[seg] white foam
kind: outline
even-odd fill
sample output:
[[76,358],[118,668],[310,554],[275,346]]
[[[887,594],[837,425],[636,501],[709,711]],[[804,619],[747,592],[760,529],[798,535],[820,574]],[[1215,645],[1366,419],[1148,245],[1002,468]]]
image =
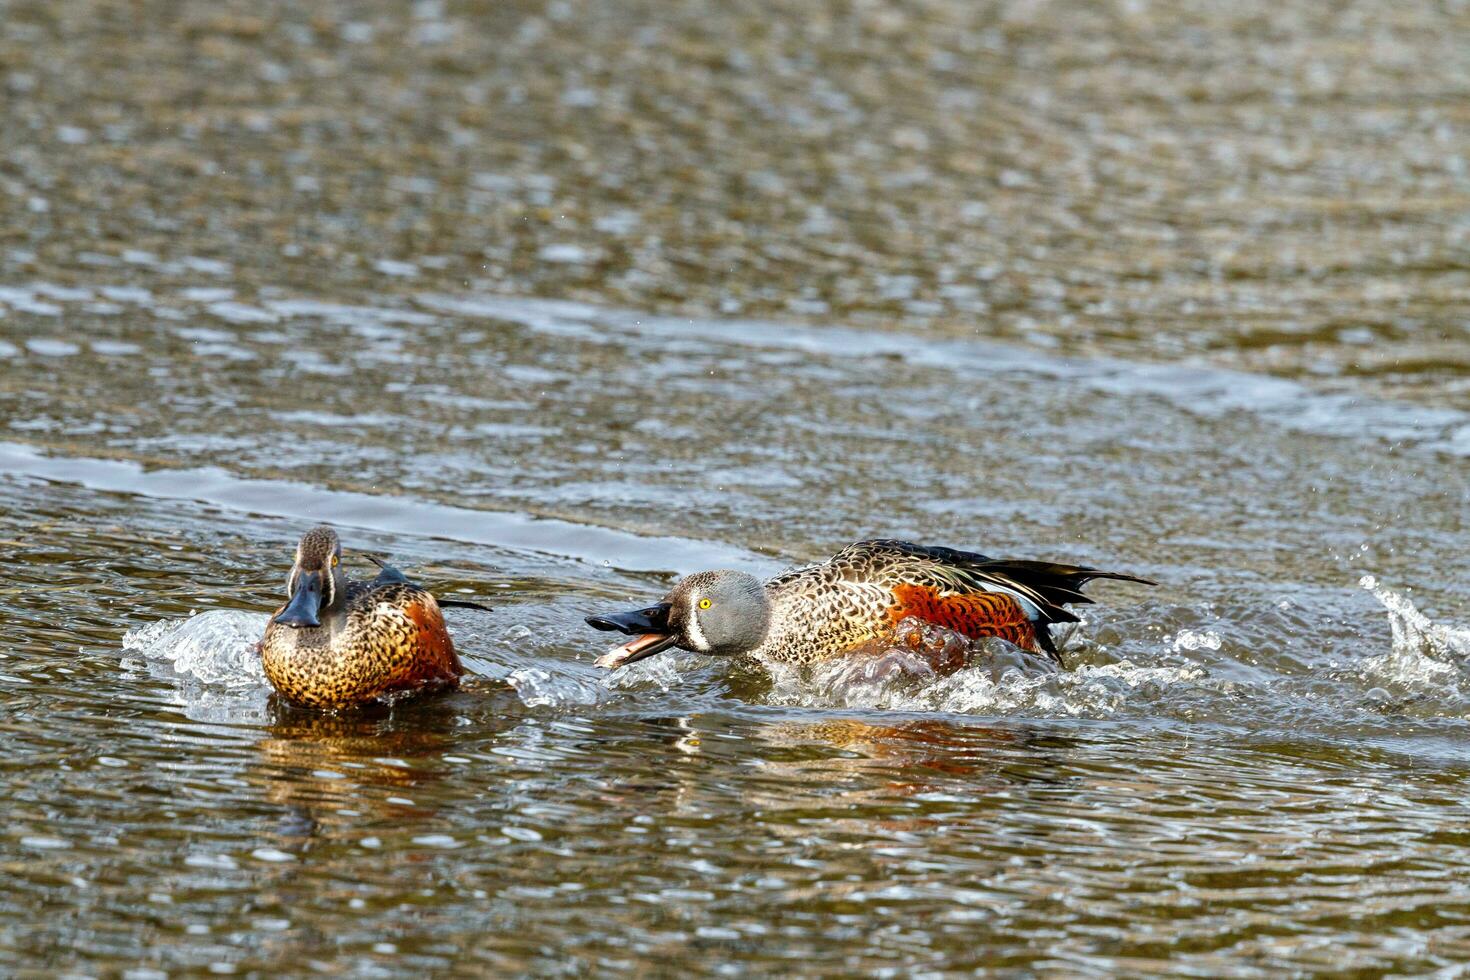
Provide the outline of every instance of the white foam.
[[1222,637],[1216,632],[1211,630],[1199,631],[1188,629],[1183,629],[1172,639],[1172,647],[1174,651],[1220,650],[1222,645]]
[[[902,645],[841,658],[806,669],[771,664],[774,702],[806,706],[1037,717],[1105,718],[1119,712],[1138,692],[1178,685],[1198,686],[1207,673],[1195,666],[1145,666],[1126,661],[1061,670],[1049,660],[998,640],[969,641],[949,631],[927,626],[925,643],[929,656]],[[933,652],[944,646],[948,657],[957,649],[953,640],[966,647],[964,666],[957,670],[936,670]]]

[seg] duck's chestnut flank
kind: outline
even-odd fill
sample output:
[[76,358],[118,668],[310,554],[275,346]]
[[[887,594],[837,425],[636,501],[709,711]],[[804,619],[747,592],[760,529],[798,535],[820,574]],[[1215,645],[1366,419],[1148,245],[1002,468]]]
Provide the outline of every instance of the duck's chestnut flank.
[[1027,650],[1038,651],[1037,628],[1018,598],[1002,592],[947,593],[937,587],[902,583],[892,587],[893,603],[887,610],[889,627],[896,627],[901,620],[911,617],[956,631],[972,638],[999,637]]

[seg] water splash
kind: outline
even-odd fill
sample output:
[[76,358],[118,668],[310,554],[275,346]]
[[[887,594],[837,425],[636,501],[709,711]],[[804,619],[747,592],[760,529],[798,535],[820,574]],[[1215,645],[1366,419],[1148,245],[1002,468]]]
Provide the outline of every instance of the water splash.
[[232,610],[214,610],[198,614],[185,620],[162,620],[128,632],[121,641],[123,649],[137,653],[150,663],[168,665],[175,674],[209,686],[236,690],[265,688],[267,684],[256,645],[264,633],[268,615]]
[[1374,575],[1365,575],[1359,581],[1360,586],[1373,594],[1388,612],[1392,641],[1389,652],[1365,660],[1358,669],[1360,682],[1370,687],[1370,697],[1400,712],[1419,717],[1461,716],[1470,713],[1470,686],[1466,682],[1465,660],[1470,654],[1470,630],[1438,624],[1418,610],[1406,596],[1382,586]]
[[[523,662],[506,669],[504,662],[513,658],[502,658],[501,677],[515,692],[522,704],[529,708],[568,709],[609,706],[614,704],[636,702],[647,696],[662,703],[671,692],[698,687],[697,678],[701,667],[707,667],[709,659],[681,652],[650,658],[619,669],[608,670],[581,662],[567,663],[552,656],[536,656],[533,662],[524,663],[524,643],[512,643]],[[513,626],[509,631],[514,637],[519,629],[529,638],[530,632]]]
[[598,705],[608,697],[606,689],[571,676],[563,672],[554,672],[538,667],[525,667],[511,672],[505,680],[527,708],[550,708],[557,709],[575,706],[582,707]]
[[1445,626],[1436,623],[1419,611],[1407,597],[1382,586],[1374,575],[1364,575],[1359,581],[1359,586],[1371,592],[1388,611],[1395,652],[1416,652],[1457,661],[1470,657],[1470,629]]
[[899,711],[923,711],[1028,717],[1104,718],[1114,714],[1139,695],[1181,685],[1193,686],[1207,675],[1202,668],[1187,666],[1142,666],[1127,660],[1063,670],[1050,660],[994,638],[973,641],[959,633],[907,619],[896,628],[896,640],[807,668],[771,664],[772,702],[813,707],[833,707]]

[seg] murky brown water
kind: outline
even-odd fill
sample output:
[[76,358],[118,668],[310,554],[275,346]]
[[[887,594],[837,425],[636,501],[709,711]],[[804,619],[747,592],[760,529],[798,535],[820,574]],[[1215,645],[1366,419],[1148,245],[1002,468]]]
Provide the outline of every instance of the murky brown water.
[[[694,5],[6,3],[0,0],[0,592],[4,831],[0,831],[0,965],[61,974],[816,973],[1186,974],[1454,971],[1470,956],[1466,520],[1470,512],[1469,7],[1114,4]],[[870,678],[841,666],[802,674],[687,657],[601,674],[583,613],[659,591],[674,573],[720,565],[769,571],[875,534],[1124,568],[1159,580],[1156,590],[1101,584],[1058,674],[1000,654],[949,677]],[[294,536],[324,518],[341,526],[347,549],[387,554],[435,587],[487,597],[495,612],[450,614],[474,681],[453,697],[359,718],[304,718],[272,706],[248,647],[279,595]]]

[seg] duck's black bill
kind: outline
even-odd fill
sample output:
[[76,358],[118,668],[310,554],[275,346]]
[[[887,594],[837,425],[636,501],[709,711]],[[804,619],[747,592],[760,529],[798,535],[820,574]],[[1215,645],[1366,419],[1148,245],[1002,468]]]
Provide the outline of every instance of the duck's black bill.
[[669,617],[671,606],[668,602],[626,613],[587,617],[586,622],[596,630],[621,632],[636,638],[610,651],[595,661],[597,666],[612,668],[624,666],[655,655],[674,645],[675,637],[670,634]]
[[321,572],[299,573],[295,581],[295,589],[287,606],[273,618],[272,622],[296,628],[321,626],[318,615],[320,609],[322,594]]
[[660,603],[653,606],[625,613],[587,617],[586,622],[595,629],[606,631],[615,631],[630,635],[653,633],[668,634],[671,603]]

